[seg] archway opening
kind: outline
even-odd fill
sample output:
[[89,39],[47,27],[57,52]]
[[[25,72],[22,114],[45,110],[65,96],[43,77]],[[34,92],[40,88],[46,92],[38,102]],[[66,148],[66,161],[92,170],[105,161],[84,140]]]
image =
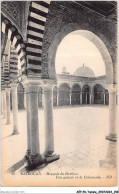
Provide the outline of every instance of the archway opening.
[[80,76],[92,77],[93,75],[95,77],[99,76],[106,75],[106,73],[105,64],[100,52],[99,51],[95,44],[86,37],[83,37],[80,30],[69,33],[67,36],[66,35],[59,45],[56,53],[55,64],[56,74],[61,74],[63,73],[67,75],[74,75],[76,71],[77,70],[81,67],[84,66],[88,68],[94,72],[93,74],[87,74],[87,72],[80,74]]
[[105,96],[104,98],[105,90],[104,89],[101,85],[97,84],[94,86],[94,104],[104,104],[104,103],[105,98],[104,100]]
[[[48,70],[49,78],[56,79],[56,72],[57,74],[56,65],[56,57],[58,50],[60,47],[62,43],[67,37],[73,33],[76,34],[73,36],[77,36],[76,35],[78,31],[78,38],[79,36],[79,35],[84,38],[91,43],[92,43],[95,48],[97,48],[97,50],[101,56],[103,60],[105,68],[105,80],[106,84],[110,84],[113,83],[113,74],[114,74],[113,70],[113,66],[111,57],[109,52],[110,50],[110,46],[103,35],[104,34],[97,35],[94,33],[93,32],[91,28],[90,30],[90,26],[87,26],[85,30],[78,30],[82,28],[81,27],[78,23],[72,22],[74,23],[70,23],[62,27],[59,32],[55,35],[51,45],[50,46],[48,50]],[[108,52],[107,46],[109,47],[109,51]],[[81,46],[85,45],[83,42]],[[79,41],[75,40],[77,41],[75,42],[81,42]],[[60,65],[61,67],[61,63],[59,61]],[[73,66],[74,69],[74,66],[75,60]],[[65,52],[65,48],[63,51]],[[68,56],[70,56],[69,54],[68,52]],[[73,57],[74,60],[75,58],[76,57]],[[98,59],[94,60],[97,61],[97,60]],[[98,62],[100,61],[99,59]],[[88,50],[90,50],[89,48]],[[75,56],[75,54],[73,55]],[[101,67],[100,69],[102,69]],[[62,58],[63,60],[63,57]],[[66,63],[65,64],[66,66]]]
[[72,92],[71,97],[71,105],[79,105],[80,103],[80,94],[81,90],[79,85],[78,84],[74,84],[76,85],[73,85],[71,92]]
[[[56,105],[56,98],[57,96],[59,106],[77,105],[84,104],[78,107],[75,106],[65,107],[61,109],[55,110],[54,118],[55,134],[56,150],[60,149],[60,153],[64,153],[72,150],[75,151],[76,147],[80,147],[79,142],[79,137],[84,142],[90,139],[92,140],[92,134],[98,134],[102,128],[103,118],[101,122],[98,119],[102,113],[102,108],[91,106],[93,105],[87,106],[93,102],[93,86],[99,83],[103,84],[112,83],[112,63],[110,55],[107,49],[101,39],[93,33],[89,31],[81,30],[75,31],[73,24],[71,29],[69,24],[68,28],[62,29],[54,38],[54,40],[48,51],[48,66],[49,78],[53,79],[57,78],[57,89],[56,86],[53,90],[54,102],[55,107]],[[64,128],[64,135],[62,138],[62,133],[60,129]],[[86,106],[82,106],[85,104],[87,104]],[[59,146],[60,143],[63,146]],[[60,141],[58,140],[60,136]],[[106,113],[107,114],[106,110],[104,110]],[[95,123],[93,122],[95,119]],[[92,125],[89,123],[93,123]]]
[[82,104],[89,104],[90,102],[90,87],[88,85],[84,85],[82,91]]
[[70,89],[69,85],[64,83],[65,84],[60,85],[59,90],[59,106],[65,106],[70,105]]

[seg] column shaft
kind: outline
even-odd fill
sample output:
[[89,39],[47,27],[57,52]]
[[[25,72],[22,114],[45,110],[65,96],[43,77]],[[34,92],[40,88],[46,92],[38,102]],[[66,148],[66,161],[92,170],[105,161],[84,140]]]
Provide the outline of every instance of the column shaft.
[[87,103],[87,92],[86,94],[86,105]]
[[82,91],[80,94],[80,104],[82,104]]
[[89,104],[92,104],[92,95],[93,94],[89,93]]
[[17,91],[17,84],[13,84],[15,85],[12,85],[12,105],[13,119],[13,135],[18,134],[18,106]]
[[52,154],[54,151],[54,139],[53,124],[53,115],[52,100],[52,89],[50,88],[44,88],[43,94],[44,96],[44,110],[45,126],[45,151],[44,155],[47,156],[52,155]]
[[4,93],[2,89],[1,94],[1,113],[2,115],[4,110],[3,107],[3,93]]
[[7,88],[6,91],[6,102],[7,116],[7,124],[10,124],[10,88]]
[[105,100],[106,96],[104,92],[104,106],[105,104]]
[[92,93],[92,101],[91,99],[93,105],[94,103],[94,93]]
[[109,94],[109,136],[106,136],[106,139],[113,141],[116,141],[117,140],[116,129],[117,125],[116,127],[116,121],[117,123],[116,118],[116,92],[115,91],[111,91]]
[[26,107],[27,105],[26,106],[27,102],[26,97],[27,95],[24,91],[24,109],[26,109]]
[[115,134],[115,130],[116,124],[115,126],[116,122],[116,119],[115,121],[116,115],[116,97],[115,92],[111,93],[110,92],[109,101],[109,120],[110,132],[111,134]]
[[24,89],[26,89],[25,96],[26,94],[26,99],[25,97],[26,102],[26,106],[27,120],[27,154],[26,152],[27,157],[29,157],[31,153],[31,140],[30,125],[30,107],[29,92],[29,87],[28,86]]
[[3,94],[3,117],[5,120],[6,116],[6,91],[4,89]]
[[70,91],[70,104],[71,106],[71,101],[72,93]]
[[57,91],[57,106],[59,106],[59,93]]
[[54,139],[53,122],[53,113],[52,100],[53,102],[52,95],[52,86],[50,85],[51,86],[47,85],[49,86],[44,87],[43,91],[44,103],[44,111],[45,127],[45,148],[44,155],[47,162],[49,162],[59,159],[60,156],[55,154],[54,153]]
[[[29,87],[29,97],[30,113],[30,130],[29,137],[31,133],[31,135],[30,139],[31,143],[31,154],[29,158],[30,164],[32,166],[36,166],[41,163],[42,158],[39,152],[39,130],[38,113],[38,86],[36,85],[32,85],[30,86]],[[27,145],[30,146],[30,144]],[[29,123],[28,124],[29,126]]]

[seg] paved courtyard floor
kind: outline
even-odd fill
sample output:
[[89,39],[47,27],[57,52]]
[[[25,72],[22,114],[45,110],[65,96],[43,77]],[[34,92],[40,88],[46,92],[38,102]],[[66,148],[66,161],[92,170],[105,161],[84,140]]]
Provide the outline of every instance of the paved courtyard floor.
[[[115,143],[105,140],[105,136],[109,133],[109,106],[78,106],[80,107],[66,108],[54,108],[53,112],[54,122],[54,132],[55,148],[55,152],[60,155],[60,159],[47,165],[40,168],[42,172],[52,171],[57,169],[57,171],[66,170],[76,170],[82,168],[88,169],[95,168],[100,168],[103,163],[99,162],[105,160],[106,157],[108,157],[108,160],[111,165],[111,168],[115,166]],[[2,147],[1,151],[2,157],[2,171],[6,171],[12,166],[16,163],[16,170],[18,170],[18,173],[24,171],[25,164],[19,168],[17,168],[18,164],[17,163],[23,159],[27,148],[27,135],[26,118],[26,114],[25,110],[19,110],[18,116],[19,126],[19,135],[11,135],[13,131],[12,120],[12,111],[11,114],[11,125],[5,125],[6,121],[2,119],[1,139]],[[45,140],[44,135],[44,113],[42,109],[39,109],[39,131],[40,151],[41,155],[44,150]],[[107,150],[112,150],[111,154]]]

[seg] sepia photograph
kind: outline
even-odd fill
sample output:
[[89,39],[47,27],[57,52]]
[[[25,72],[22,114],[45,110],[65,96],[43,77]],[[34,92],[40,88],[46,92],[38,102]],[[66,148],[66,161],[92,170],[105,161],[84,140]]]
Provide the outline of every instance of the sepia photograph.
[[1,105],[1,186],[4,187],[116,187],[118,184],[118,154],[117,137],[118,133],[117,126],[117,63],[117,1],[73,1],[1,1]]

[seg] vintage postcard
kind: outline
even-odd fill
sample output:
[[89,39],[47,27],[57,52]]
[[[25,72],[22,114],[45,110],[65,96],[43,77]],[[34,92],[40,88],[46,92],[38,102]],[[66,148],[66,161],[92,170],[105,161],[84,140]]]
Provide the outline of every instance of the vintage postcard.
[[105,187],[112,187],[117,186],[117,156],[117,56],[117,1],[1,1],[1,181],[2,187]]

